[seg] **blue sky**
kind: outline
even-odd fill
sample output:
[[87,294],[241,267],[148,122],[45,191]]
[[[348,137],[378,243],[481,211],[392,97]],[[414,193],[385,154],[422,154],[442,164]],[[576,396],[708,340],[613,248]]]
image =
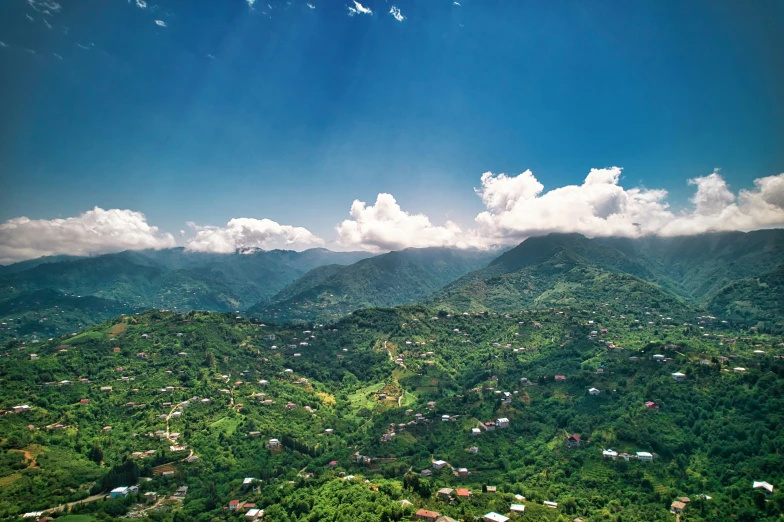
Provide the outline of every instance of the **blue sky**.
[[[426,214],[435,226],[451,219],[465,231],[488,205],[474,193],[484,171],[516,175],[530,168],[545,190],[582,183],[591,168],[622,167],[620,186],[667,190],[670,209],[691,208],[695,189],[686,180],[711,174],[716,167],[732,192],[753,187],[753,180],[784,173],[784,4],[775,1],[513,2],[430,0],[365,0],[361,5],[373,13],[351,15],[354,0],[305,1],[185,0],[148,0],[144,9],[134,0],[7,0],[0,4],[0,113],[4,114],[0,135],[0,222],[24,215],[32,219],[68,218],[97,207],[142,212],[150,223],[176,236],[186,222],[223,227],[232,218],[267,218],[281,224],[303,227],[330,243],[355,198],[372,205],[379,193],[391,193],[404,212]],[[399,22],[389,12],[394,4],[405,18]]]

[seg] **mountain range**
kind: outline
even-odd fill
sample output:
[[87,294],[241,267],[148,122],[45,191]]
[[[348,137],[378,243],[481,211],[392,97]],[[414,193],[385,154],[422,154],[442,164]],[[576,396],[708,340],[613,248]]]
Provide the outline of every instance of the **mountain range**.
[[611,237],[590,239],[578,234],[555,234],[529,238],[510,250],[483,251],[446,248],[409,249],[376,255],[365,252],[334,252],[320,248],[301,252],[252,250],[227,254],[200,253],[177,249],[130,251],[87,258],[56,256],[0,267],[0,322],[0,343],[19,336],[48,336],[87,326],[117,314],[152,308],[182,310],[245,311],[266,321],[330,321],[362,308],[394,306],[422,302],[453,312],[501,311],[558,306],[583,306],[622,298],[630,304],[657,307],[685,305],[729,319],[780,324],[784,309],[781,293],[784,253],[784,230],[765,230],[746,233],[734,232],[667,238],[652,236],[635,239]]

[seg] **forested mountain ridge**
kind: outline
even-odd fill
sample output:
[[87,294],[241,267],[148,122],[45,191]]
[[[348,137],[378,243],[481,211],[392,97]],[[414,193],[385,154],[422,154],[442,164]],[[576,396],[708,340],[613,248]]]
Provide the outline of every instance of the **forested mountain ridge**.
[[[324,249],[313,249],[300,252],[276,250],[270,251],[248,251],[229,254],[216,254],[193,252],[176,249],[129,251],[92,257],[75,258],[62,256],[24,262],[5,267],[0,273],[0,303],[10,299],[21,299],[27,302],[39,301],[40,312],[51,309],[58,303],[41,301],[47,294],[40,291],[50,291],[52,296],[73,295],[83,297],[92,296],[114,303],[111,307],[120,313],[141,308],[161,308],[187,311],[193,309],[224,311],[244,309],[264,298],[270,297],[303,274],[315,267],[332,263],[351,263],[372,255],[364,252],[334,252]],[[47,328],[13,328],[20,315],[0,315],[0,322],[7,322],[10,327],[0,329],[0,340],[3,344],[15,336],[49,335]],[[108,315],[96,315],[91,322],[88,316],[73,317],[71,325],[62,317],[61,324],[69,331],[107,319]]]
[[[764,230],[750,233],[732,232],[673,238],[647,237],[635,239],[617,238],[587,238],[578,234],[552,234],[528,239],[499,257],[484,268],[468,274],[435,293],[429,301],[451,309],[507,311],[522,308],[562,304],[587,305],[594,301],[602,301],[625,286],[644,299],[656,302],[663,300],[682,299],[699,308],[709,307],[723,316],[727,309],[716,305],[715,296],[729,293],[724,287],[745,279],[763,276],[780,264],[784,256],[784,230]],[[758,300],[761,306],[745,311],[744,320],[770,321],[781,308],[777,292],[758,286],[762,294]]]
[[[146,512],[137,497],[88,503],[73,510],[112,519],[130,511],[143,520],[238,520],[244,511],[227,510],[230,500],[255,503],[269,521],[407,521],[422,507],[467,522],[490,511],[507,514],[512,504],[525,504],[526,520],[556,522],[575,519],[632,522],[671,521],[670,504],[681,496],[691,498],[683,514],[691,521],[777,521],[784,510],[782,456],[784,441],[780,413],[784,408],[784,339],[761,329],[699,316],[683,301],[664,302],[661,308],[639,306],[624,293],[589,308],[565,307],[503,315],[456,313],[420,306],[361,310],[329,327],[297,327],[258,322],[235,314],[150,312],[115,319],[76,335],[30,346],[11,344],[0,361],[0,410],[27,403],[31,409],[0,416],[0,516],[12,516],[138,481],[141,491],[169,497],[181,486],[190,487],[184,500],[167,501]],[[472,495],[445,500],[436,493],[442,487],[467,489]],[[770,498],[752,487],[752,481],[765,481],[776,486]],[[602,458],[603,449],[632,454],[631,460]],[[567,438],[580,433],[580,447],[568,448]],[[643,462],[636,452],[650,452],[654,462]],[[447,462],[445,469],[432,469],[436,459]],[[544,500],[558,503],[554,510],[543,505]]]
[[333,266],[316,268],[281,291],[268,302],[261,302],[248,311],[268,320],[320,320],[335,319],[360,308],[392,306],[412,303],[423,299],[446,284],[471,271],[484,266],[498,255],[498,251],[464,250],[449,248],[412,248],[383,254],[342,267]]

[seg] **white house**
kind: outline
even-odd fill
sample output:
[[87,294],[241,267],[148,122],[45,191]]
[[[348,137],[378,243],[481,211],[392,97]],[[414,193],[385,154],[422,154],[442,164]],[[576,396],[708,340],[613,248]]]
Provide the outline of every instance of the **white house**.
[[588,391],[590,395],[599,395],[601,391],[596,388],[590,388]]
[[734,373],[735,372],[742,373],[746,371],[746,369],[742,367],[737,367],[733,368]]
[[450,416],[445,414],[443,416],[442,414],[441,420],[444,422],[448,422],[450,420]]
[[471,430],[471,434],[474,436],[477,436],[481,434],[481,430],[478,428],[474,428]]
[[637,455],[637,459],[642,462],[650,462],[653,460],[653,456],[651,453],[647,452],[637,452],[636,455]]
[[652,356],[652,359],[656,361],[664,361],[665,357],[665,356],[660,354],[656,354]]
[[613,460],[614,461],[616,460],[618,455],[617,452],[611,449],[606,449],[608,450],[603,450],[602,454],[605,459],[609,458]]
[[671,374],[672,378],[677,382],[682,382],[686,379],[686,375],[680,372],[676,372]]
[[122,487],[117,487],[110,491],[110,498],[115,499],[113,498],[125,497],[127,496],[129,492],[129,488],[128,487],[120,486]]
[[556,502],[548,501],[543,501],[543,505],[550,508],[555,509],[557,509],[558,505]]
[[521,504],[511,504],[510,507],[510,511],[511,513],[515,513],[524,514],[525,510],[525,505]]
[[278,439],[277,439],[274,438],[269,440],[269,447],[271,448],[280,446],[280,443]]
[[447,465],[447,462],[442,460],[435,460],[437,461],[433,461],[432,466],[434,469],[439,470],[443,468]]
[[482,519],[485,522],[506,522],[510,520],[509,518],[503,515],[494,512],[490,512],[483,516]]
[[510,422],[508,418],[501,418],[497,419],[496,424],[498,428],[504,428],[508,427]]
[[773,494],[774,486],[769,483],[765,481],[753,481],[753,489],[762,489],[766,496],[769,496]]

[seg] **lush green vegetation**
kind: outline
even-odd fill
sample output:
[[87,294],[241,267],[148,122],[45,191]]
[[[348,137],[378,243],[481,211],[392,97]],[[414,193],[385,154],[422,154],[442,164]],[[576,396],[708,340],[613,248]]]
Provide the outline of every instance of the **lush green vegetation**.
[[[465,521],[490,511],[508,513],[511,502],[526,504],[525,519],[539,521],[573,520],[672,521],[669,506],[677,497],[690,496],[683,520],[778,520],[784,511],[781,413],[784,409],[784,344],[773,330],[703,317],[679,299],[662,300],[656,309],[625,289],[623,294],[587,307],[565,306],[507,314],[450,312],[421,306],[363,310],[327,327],[262,324],[233,314],[151,312],[114,319],[77,335],[31,346],[10,343],[0,363],[0,409],[29,403],[31,410],[0,416],[0,517],[46,508],[138,482],[139,495],[88,502],[70,508],[72,513],[110,520],[129,512],[149,520],[239,520],[243,514],[225,509],[232,499],[258,504],[268,520],[407,520],[422,507]],[[653,452],[654,462],[603,460],[603,448],[624,452]],[[442,487],[469,488],[473,497],[446,502],[435,493]],[[471,429],[504,416],[510,427],[471,435]],[[750,487],[753,480],[765,480],[777,487],[770,499]],[[569,450],[565,442],[569,434],[581,433],[583,445]],[[424,477],[434,458],[450,463]],[[190,487],[184,500],[169,499],[183,485]],[[145,503],[140,496],[154,490],[160,501]],[[456,476],[449,466],[468,468],[469,476]],[[670,374],[683,371],[686,381],[677,383]],[[658,412],[646,409],[646,400],[660,404]],[[279,439],[281,448],[266,447],[271,438]],[[544,507],[545,500],[559,503],[557,510]],[[483,493],[484,486],[497,486],[497,493]],[[653,354],[665,355],[666,362],[652,361]],[[506,403],[500,391],[511,392]]]
[[263,299],[267,299],[312,268],[331,263],[351,264],[370,255],[362,252],[333,252],[323,249],[314,249],[303,252],[283,251],[258,251],[230,254],[209,254],[190,252],[178,248],[156,251],[130,251],[87,258],[61,256],[23,262],[0,268],[0,322],[7,323],[0,331],[0,340],[3,344],[12,338],[31,340],[74,331],[132,310],[154,308],[181,310],[201,309],[227,311],[247,308]]
[[264,319],[280,321],[298,320],[333,320],[359,308],[394,306],[418,301],[467,273],[483,267],[498,255],[497,251],[460,250],[448,248],[422,248],[392,252],[363,260],[348,266],[331,265],[317,268],[290,284],[268,302],[262,303],[250,309],[250,312]]

